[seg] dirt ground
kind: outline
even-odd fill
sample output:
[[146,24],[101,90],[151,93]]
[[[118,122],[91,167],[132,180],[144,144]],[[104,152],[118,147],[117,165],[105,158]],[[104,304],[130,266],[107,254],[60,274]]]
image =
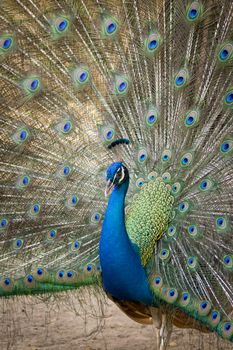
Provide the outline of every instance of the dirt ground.
[[[102,349],[111,350],[143,350],[156,349],[155,344],[155,339],[152,326],[144,326],[136,323],[123,314],[110,300],[104,308],[105,317],[95,317],[99,312],[98,302],[90,302],[88,316],[79,310],[79,302],[74,295],[69,303],[69,307],[66,303],[60,303],[59,306],[51,307],[49,303],[39,303],[32,298],[30,300],[26,299],[20,302],[8,301],[1,304],[0,350],[98,350]],[[213,350],[217,349],[226,350],[233,348],[230,343],[218,339],[213,335],[203,335],[196,331],[192,330],[184,330],[174,329],[172,337],[170,341],[169,350],[186,350],[190,349],[195,350]]]

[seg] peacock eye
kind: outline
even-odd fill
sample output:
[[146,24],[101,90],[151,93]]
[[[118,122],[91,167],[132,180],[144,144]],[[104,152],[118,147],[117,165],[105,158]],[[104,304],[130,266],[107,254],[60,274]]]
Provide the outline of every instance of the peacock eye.
[[116,172],[112,182],[116,184],[119,184],[123,181],[125,176],[125,172],[123,167],[119,167],[121,168],[118,168]]
[[117,174],[119,178],[123,180],[124,176],[124,172],[122,167],[118,169]]
[[121,176],[121,168],[118,168],[116,172],[115,176],[118,180]]

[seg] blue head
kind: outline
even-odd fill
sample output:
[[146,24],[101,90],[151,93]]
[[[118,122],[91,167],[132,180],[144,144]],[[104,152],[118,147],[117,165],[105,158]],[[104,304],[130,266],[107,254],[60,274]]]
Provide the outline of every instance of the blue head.
[[128,170],[122,162],[114,162],[107,168],[106,175],[107,184],[105,192],[106,195],[110,193],[115,187],[120,187],[126,182],[128,182],[129,178],[129,174]]

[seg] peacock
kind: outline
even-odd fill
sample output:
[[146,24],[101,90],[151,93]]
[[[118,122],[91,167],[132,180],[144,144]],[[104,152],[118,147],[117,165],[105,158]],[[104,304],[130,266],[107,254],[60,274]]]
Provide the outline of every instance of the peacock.
[[21,295],[50,294],[77,289],[82,293],[84,286],[99,286],[120,309],[136,322],[155,325],[158,350],[166,349],[174,325],[183,328],[193,328],[205,332],[212,332],[229,341],[233,342],[233,246],[232,242],[233,196],[233,2],[227,0],[4,0],[0,3],[0,173],[0,297],[7,298]]

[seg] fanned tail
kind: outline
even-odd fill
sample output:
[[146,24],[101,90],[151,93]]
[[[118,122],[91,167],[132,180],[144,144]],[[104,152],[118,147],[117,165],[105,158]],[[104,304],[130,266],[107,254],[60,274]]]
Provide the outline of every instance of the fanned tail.
[[[233,304],[232,284],[233,280],[232,232],[233,144],[232,114],[233,106],[233,43],[232,39],[233,5],[228,1],[111,1],[59,1],[8,0],[0,4],[0,87],[1,194],[0,213],[0,296],[60,291],[98,283],[100,271],[98,245],[106,202],[103,191],[105,169],[112,161],[123,159],[130,173],[131,178],[126,211],[129,219],[135,203],[145,202],[145,208],[167,202],[165,208],[160,210],[163,220],[156,215],[146,222],[136,245],[144,244],[142,262],[147,269],[155,296],[155,304],[172,305],[225,338],[232,340],[233,326],[230,316]],[[166,183],[159,199],[145,195],[148,181],[154,189],[159,182]],[[133,231],[140,223],[140,204],[130,224]],[[154,252],[159,237],[158,251]],[[150,239],[144,239],[145,231]],[[172,194],[174,203],[169,199]]]

